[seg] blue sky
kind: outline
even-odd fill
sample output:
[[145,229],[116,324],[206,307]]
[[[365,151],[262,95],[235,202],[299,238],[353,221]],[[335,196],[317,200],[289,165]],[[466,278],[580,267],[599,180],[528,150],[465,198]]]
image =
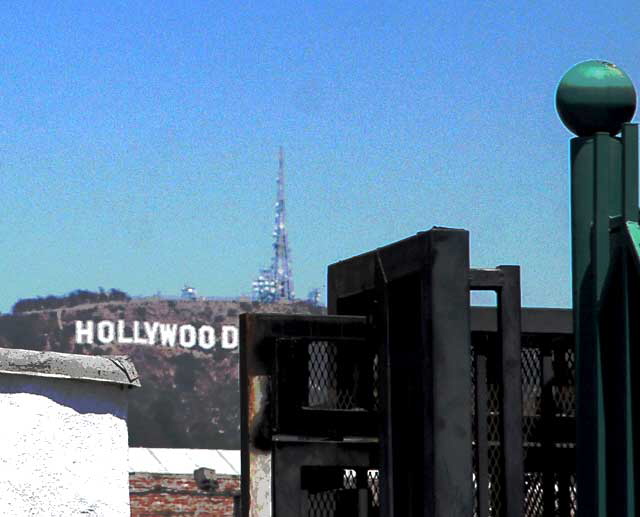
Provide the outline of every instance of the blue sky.
[[555,114],[554,95],[559,78],[575,63],[594,57],[613,61],[640,85],[639,44],[640,2],[508,2],[307,2],[96,2],[12,2],[0,9],[0,240],[2,244],[0,310],[7,311],[18,298],[64,293],[79,288],[118,287],[133,295],[177,294],[185,282],[194,284],[202,295],[232,296],[250,292],[251,279],[270,261],[278,145],[284,145],[286,157],[288,225],[296,293],[304,298],[310,288],[325,285],[326,265],[439,225],[469,229],[472,265],[521,264],[525,306],[570,306],[568,134]]

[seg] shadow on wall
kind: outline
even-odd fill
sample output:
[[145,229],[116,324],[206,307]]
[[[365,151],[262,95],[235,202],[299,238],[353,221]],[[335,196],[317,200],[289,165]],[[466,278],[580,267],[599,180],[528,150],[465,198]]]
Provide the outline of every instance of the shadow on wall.
[[0,394],[12,394],[18,396],[25,394],[42,396],[82,414],[108,414],[123,420],[127,418],[127,406],[126,401],[128,388],[123,386],[116,390],[112,384],[79,381],[75,380],[32,377],[7,374],[0,387]]

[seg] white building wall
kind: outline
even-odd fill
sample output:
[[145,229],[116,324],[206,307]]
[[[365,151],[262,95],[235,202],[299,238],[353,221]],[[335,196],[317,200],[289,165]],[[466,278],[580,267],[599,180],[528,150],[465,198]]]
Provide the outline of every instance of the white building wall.
[[127,411],[127,387],[108,383],[8,374],[0,374],[0,516],[56,517],[93,516],[120,517],[129,516]]

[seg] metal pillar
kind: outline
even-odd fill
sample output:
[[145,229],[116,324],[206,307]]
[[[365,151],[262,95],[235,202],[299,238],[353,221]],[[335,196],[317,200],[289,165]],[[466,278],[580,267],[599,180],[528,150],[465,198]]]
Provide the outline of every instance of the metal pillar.
[[[623,220],[637,222],[637,209],[631,211],[627,208],[632,198],[637,205],[637,125],[625,124],[621,140],[601,131],[592,137],[573,139],[571,143],[572,225],[574,323],[577,365],[578,466],[579,506],[582,515],[635,515],[632,460],[633,446],[631,427],[631,388],[630,341],[628,292],[630,288],[628,266],[630,256],[627,250]],[[628,161],[635,156],[635,166]]]
[[[521,315],[520,268],[516,266],[500,266],[495,269],[470,269],[470,290],[488,290],[495,291],[498,297],[497,319],[501,380],[499,393],[500,411],[501,476],[499,482],[502,488],[499,503],[504,517],[521,517],[523,513],[524,492],[523,463],[523,439],[521,349]],[[486,357],[477,356],[476,371],[476,402],[477,447],[476,454],[478,469],[478,510],[481,517],[488,515],[489,499],[486,480],[488,479],[487,468],[488,452],[487,435]]]
[[469,305],[469,268],[468,235],[467,231],[442,228],[435,229],[329,266],[328,275],[329,312],[335,314],[358,314],[370,317],[380,344],[381,404],[381,514],[387,517],[467,517],[473,513],[472,474],[471,399]]
[[[638,125],[628,123],[635,110],[635,90],[626,74],[610,63],[590,61],[577,65],[566,74],[558,87],[557,104],[559,115],[568,128],[580,136],[571,140],[572,263],[574,324],[577,370],[577,438],[578,510],[581,516],[595,517],[616,516],[635,516],[635,467],[633,441],[631,336],[637,315],[630,312],[629,298],[637,289],[638,271],[630,272],[631,257],[639,252],[631,230],[638,221]],[[622,129],[622,138],[614,137]]]

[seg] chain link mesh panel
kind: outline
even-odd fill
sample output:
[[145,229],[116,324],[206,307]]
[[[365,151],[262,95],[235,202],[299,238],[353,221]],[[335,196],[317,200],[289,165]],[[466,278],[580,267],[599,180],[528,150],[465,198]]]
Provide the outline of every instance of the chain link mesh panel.
[[[541,454],[541,445],[536,434],[539,426],[541,411],[542,383],[541,352],[539,348],[526,346],[530,343],[525,340],[521,353],[522,375],[523,423],[523,457],[526,465],[528,457]],[[524,511],[526,517],[533,517],[542,516],[544,508],[542,475],[537,472],[527,472],[525,466],[524,481]]]
[[274,394],[274,432],[291,435],[331,437],[335,439],[346,436],[375,436],[377,432],[377,411],[379,403],[377,350],[369,343],[361,339],[342,338],[332,339],[282,338],[276,340],[276,356],[275,373],[271,380]]
[[577,478],[575,474],[569,477],[569,494],[570,516],[575,517],[577,514]]
[[308,403],[309,407],[319,407],[335,409],[351,409],[352,401],[350,394],[344,390],[338,391],[337,372],[337,348],[334,343],[324,342],[312,342],[308,344],[309,364],[308,395]]
[[[526,517],[541,517],[545,515],[574,516],[577,512],[575,466],[567,463],[568,456],[560,454],[563,450],[569,452],[575,448],[575,437],[567,436],[563,426],[575,427],[575,355],[569,338],[536,337],[523,339],[522,358],[523,431],[525,470],[525,500],[524,508]],[[545,504],[550,507],[545,514]],[[545,392],[550,394],[545,400]]]
[[[308,487],[305,515],[309,517],[354,517],[360,515],[365,515],[369,517],[379,517],[380,513],[379,506],[379,471],[371,469],[353,469],[337,467],[327,467],[316,470],[315,480],[318,488]],[[342,476],[336,476],[336,470],[342,471]]]
[[489,502],[489,515],[494,516],[500,516],[502,504],[502,488],[501,484],[502,472],[502,454],[500,436],[500,396],[499,398],[500,385],[492,383],[488,385],[488,406],[487,417],[488,443]]
[[575,417],[576,402],[575,397],[576,393],[575,386],[575,355],[573,349],[561,348],[552,351],[552,356],[555,382],[553,388],[553,398],[556,409],[556,416],[560,416]]
[[539,348],[533,348],[523,347],[521,353],[522,375],[523,424],[523,438],[525,450],[525,455],[532,451],[532,448],[539,447],[540,443],[536,441],[535,434],[536,427],[540,416],[540,407],[542,391],[541,352]]
[[524,491],[525,496],[524,507],[524,515],[527,517],[542,517],[544,509],[543,500],[543,491],[542,476],[540,473],[530,472],[525,472],[524,477],[525,490]]
[[[343,352],[338,343],[326,341],[313,341],[308,344],[308,407],[338,410],[377,410],[378,404],[378,367],[377,354],[367,362],[358,362],[357,356],[347,355]],[[364,382],[371,385],[367,387],[367,401],[363,400]],[[366,372],[363,368],[367,368],[371,370]]]
[[[575,466],[559,459],[557,452],[575,450],[575,438],[567,435],[560,426],[572,426],[575,415],[575,356],[570,338],[547,336],[534,338],[524,335],[521,358],[522,364],[523,438],[525,468],[524,477],[524,517],[542,517],[546,515],[565,516],[575,516],[577,512],[577,492]],[[480,483],[486,483],[489,491],[488,512],[489,517],[502,517],[502,453],[500,439],[500,390],[497,359],[498,355],[497,343],[492,342],[488,336],[476,335],[473,342],[479,346],[472,348],[472,386],[474,471],[473,478],[474,502],[474,516],[479,516],[478,497]],[[479,479],[476,449],[478,438],[476,420],[476,383],[485,383],[487,395],[488,480]],[[477,378],[477,354],[482,354],[486,359],[488,367],[487,376],[483,379]],[[546,483],[542,467],[549,462],[553,466]],[[549,428],[547,441],[543,443],[543,420]],[[550,394],[551,403],[543,404],[543,395],[545,388]],[[551,371],[543,372],[544,355],[551,360],[545,364],[550,365]],[[552,494],[545,497],[545,486],[551,487]],[[550,385],[544,386],[545,373]],[[551,506],[545,514],[544,503]]]
[[371,504],[372,516],[376,511],[379,516],[380,499],[379,482],[380,478],[379,474],[379,470],[369,470],[367,474],[367,485],[371,494]]

